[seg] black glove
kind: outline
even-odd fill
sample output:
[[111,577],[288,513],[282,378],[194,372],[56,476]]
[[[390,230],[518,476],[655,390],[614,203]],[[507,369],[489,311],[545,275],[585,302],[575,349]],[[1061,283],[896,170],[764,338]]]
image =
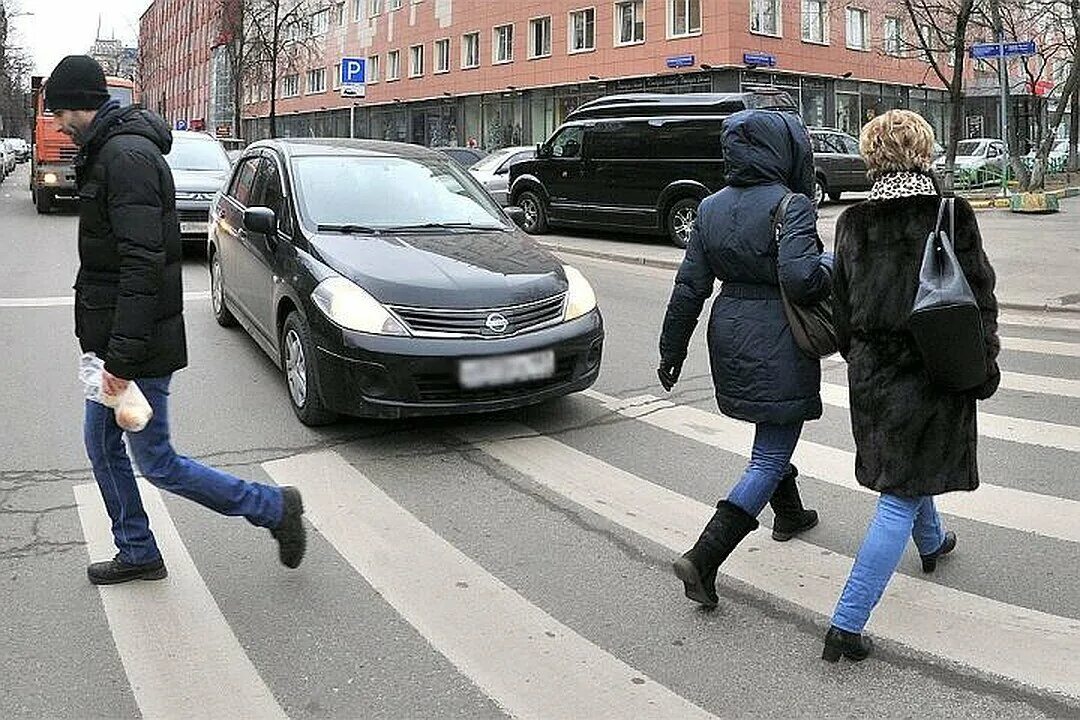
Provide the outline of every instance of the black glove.
[[657,370],[659,381],[666,391],[670,392],[678,380],[681,373],[682,362],[673,362],[662,360]]

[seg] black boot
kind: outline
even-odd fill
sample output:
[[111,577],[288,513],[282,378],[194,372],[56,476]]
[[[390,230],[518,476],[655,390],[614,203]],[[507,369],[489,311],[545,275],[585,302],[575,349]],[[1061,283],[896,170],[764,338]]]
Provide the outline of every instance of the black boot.
[[932,573],[936,568],[938,558],[949,553],[955,548],[957,540],[955,533],[951,531],[946,531],[941,547],[933,553],[926,555],[920,555],[922,563],[922,569],[924,573]]
[[715,589],[715,582],[718,567],[746,535],[758,527],[758,521],[736,505],[725,500],[718,502],[717,509],[693,547],[673,563],[674,574],[684,583],[686,597],[708,607],[715,607],[718,603],[718,596]]
[[88,578],[91,583],[97,585],[106,585],[117,584],[137,580],[161,580],[168,576],[167,570],[161,558],[149,563],[135,565],[124,562],[117,555],[113,560],[93,563],[87,567]]
[[272,536],[279,542],[279,559],[286,567],[295,568],[299,566],[303,558],[306,548],[306,531],[301,517],[304,511],[300,492],[295,487],[287,486],[282,489],[284,510],[281,523],[275,528],[271,529]]
[[831,625],[825,637],[822,659],[831,662],[838,662],[842,655],[852,661],[856,662],[866,659],[872,651],[873,647],[872,640],[857,633],[853,633],[842,630]]
[[781,542],[789,540],[798,534],[814,527],[818,524],[818,515],[816,511],[803,508],[796,481],[798,470],[793,464],[789,464],[788,468],[768,503],[774,512],[772,539]]

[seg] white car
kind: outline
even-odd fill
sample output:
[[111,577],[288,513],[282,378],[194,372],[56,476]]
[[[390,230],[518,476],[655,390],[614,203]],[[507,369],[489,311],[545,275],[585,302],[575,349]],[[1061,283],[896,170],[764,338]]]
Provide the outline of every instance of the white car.
[[468,168],[469,172],[487,189],[489,193],[503,208],[509,203],[508,190],[508,184],[510,167],[515,163],[534,158],[536,151],[535,146],[516,146],[496,150]]
[[[1046,172],[1064,172],[1068,160],[1069,144],[1069,139],[1057,139],[1052,146],[1047,159]],[[1021,157],[1022,162],[1030,169],[1034,166],[1037,149],[1033,150]]]
[[[957,146],[955,168],[958,183],[972,185],[988,184],[999,181],[1005,168],[1006,146],[1002,140],[986,138],[974,138],[960,141]],[[933,169],[940,172],[945,166],[945,156],[943,155],[933,162]]]

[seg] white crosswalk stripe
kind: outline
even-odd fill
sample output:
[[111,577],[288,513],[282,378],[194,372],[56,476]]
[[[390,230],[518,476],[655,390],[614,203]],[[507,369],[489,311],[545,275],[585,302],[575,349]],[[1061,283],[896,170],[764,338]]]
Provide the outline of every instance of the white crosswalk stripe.
[[[1006,677],[1031,686],[1080,697],[1080,622],[1012,605],[898,574],[893,579],[871,622],[870,632],[989,674]],[[459,433],[486,453],[581,506],[677,553],[690,547],[713,508],[649,482],[523,427],[507,424],[466,429]],[[796,539],[780,546],[759,532],[748,537],[722,566],[722,572],[819,614],[830,616],[853,560]]]
[[324,450],[262,465],[279,484],[293,484],[304,492],[306,517],[354,568],[439,651],[514,718],[612,718],[706,718],[714,717],[602,650],[518,595],[413,517],[336,453]]
[[[144,718],[181,718],[188,717],[254,719],[287,717],[237,640],[190,557],[157,489],[140,481],[140,494],[159,546],[168,551],[167,580],[100,587],[100,593],[114,641],[141,712]],[[109,521],[96,483],[76,486],[74,490],[90,560],[104,560],[115,554]]]
[[1002,348],[1004,349],[1022,352],[1068,357],[1080,357],[1080,343],[1073,343],[1002,336],[1000,339]]

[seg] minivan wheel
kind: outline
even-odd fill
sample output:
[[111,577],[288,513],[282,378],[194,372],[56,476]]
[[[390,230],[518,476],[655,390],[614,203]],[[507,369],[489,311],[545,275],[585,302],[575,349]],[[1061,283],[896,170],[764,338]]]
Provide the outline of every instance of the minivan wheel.
[[211,299],[213,315],[220,327],[232,327],[236,325],[237,321],[227,305],[224,294],[220,257],[218,251],[212,254],[210,271],[211,281]]
[[289,401],[294,411],[301,423],[310,426],[324,425],[336,420],[336,415],[325,408],[317,390],[317,371],[314,350],[307,324],[298,312],[294,311],[287,317],[282,331],[281,350],[286,377]]
[[700,201],[692,198],[684,198],[674,203],[668,211],[667,226],[669,236],[673,244],[680,248],[686,248],[689,241],[691,232],[697,217],[698,208]]
[[827,192],[823,179],[819,177],[815,177],[814,190],[814,200],[815,204],[820,206],[824,203]]
[[542,234],[548,231],[548,224],[545,209],[539,196],[531,191],[524,191],[520,195],[516,204],[522,208],[525,214],[525,220],[523,228],[528,234]]

